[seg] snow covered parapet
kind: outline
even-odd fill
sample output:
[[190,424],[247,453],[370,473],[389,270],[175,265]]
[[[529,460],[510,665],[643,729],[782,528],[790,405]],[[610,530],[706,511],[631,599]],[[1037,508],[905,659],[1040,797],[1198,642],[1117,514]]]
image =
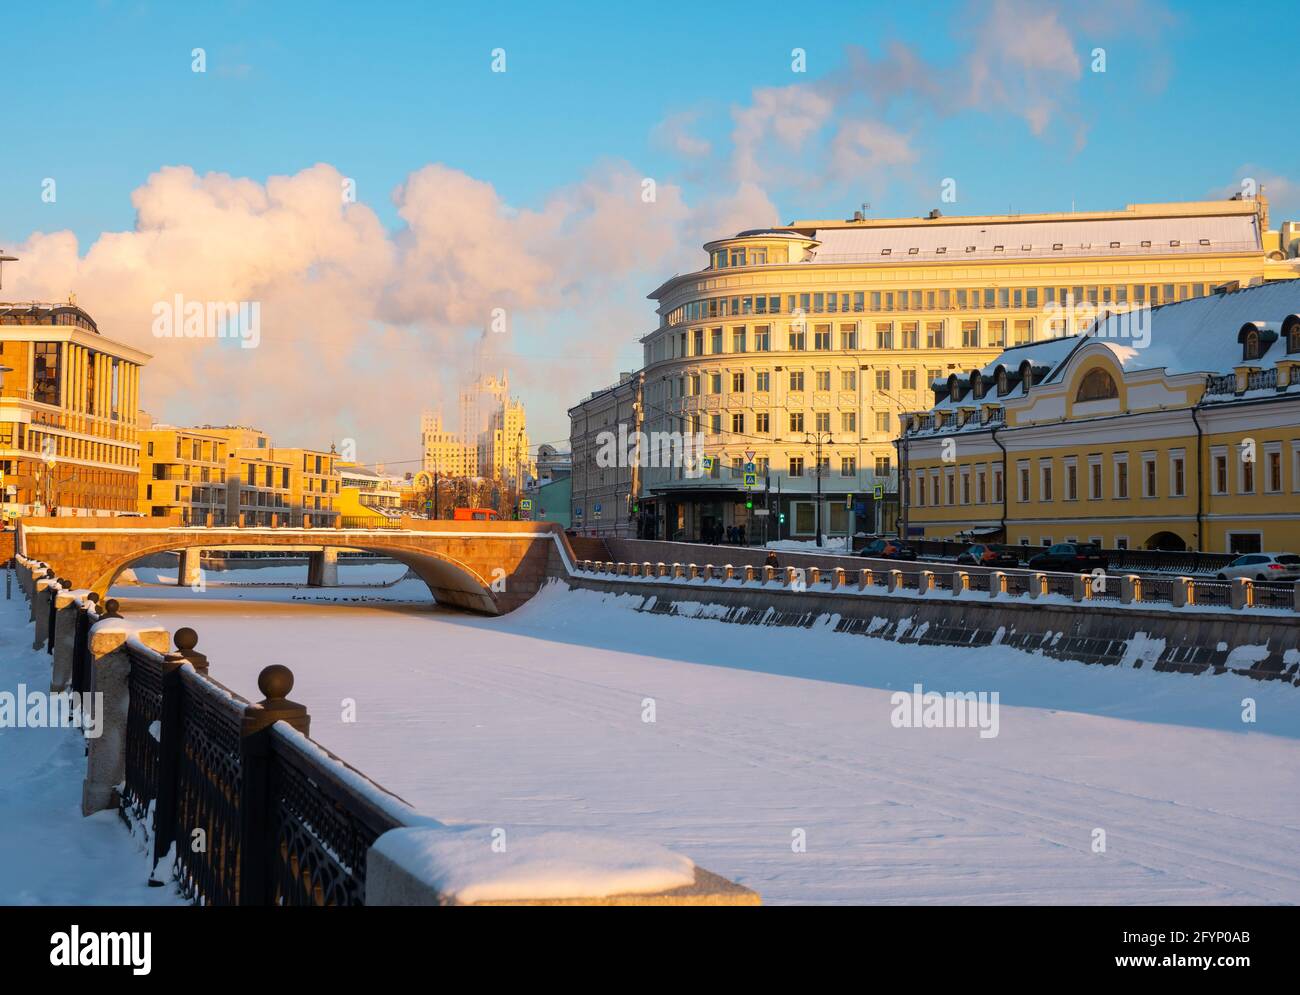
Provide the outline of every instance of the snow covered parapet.
[[397,828],[382,835],[369,850],[365,904],[413,906],[478,905],[759,905],[758,894],[696,866],[689,858],[653,844],[638,844],[579,833],[556,831],[527,832],[484,826],[450,827],[438,826]]

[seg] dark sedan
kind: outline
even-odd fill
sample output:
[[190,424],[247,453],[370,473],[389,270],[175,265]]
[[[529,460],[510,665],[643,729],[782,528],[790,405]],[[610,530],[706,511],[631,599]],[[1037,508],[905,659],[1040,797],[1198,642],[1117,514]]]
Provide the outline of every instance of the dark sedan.
[[976,565],[995,568],[1020,566],[1020,559],[1016,552],[1010,547],[999,545],[974,544],[955,558],[958,564]]
[[1088,573],[1098,570],[1106,571],[1108,562],[1098,545],[1086,543],[1067,543],[1052,544],[1046,551],[1029,558],[1028,567],[1037,570]]
[[861,556],[875,558],[914,561],[918,558],[914,550],[894,540],[886,539],[877,539],[864,546],[860,553]]

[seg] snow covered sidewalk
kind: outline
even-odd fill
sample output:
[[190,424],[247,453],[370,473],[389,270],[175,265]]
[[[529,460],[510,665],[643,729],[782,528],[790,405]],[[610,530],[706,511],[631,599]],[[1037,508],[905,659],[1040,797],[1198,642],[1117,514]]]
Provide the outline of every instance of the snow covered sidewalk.
[[[80,810],[82,784],[85,774],[84,740],[78,730],[0,727],[0,905],[154,905],[185,904],[173,888],[148,888],[149,863],[145,854],[115,812],[101,812],[84,819]],[[18,694],[20,684],[30,691],[47,692],[50,680],[50,656],[31,649],[32,633],[27,604],[15,588],[13,601],[0,599],[0,693]]]

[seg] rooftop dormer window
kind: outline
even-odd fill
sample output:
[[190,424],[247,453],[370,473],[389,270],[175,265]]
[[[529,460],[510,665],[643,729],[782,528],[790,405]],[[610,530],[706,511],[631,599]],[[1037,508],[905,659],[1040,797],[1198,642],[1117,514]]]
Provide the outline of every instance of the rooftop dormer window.
[[1000,367],[997,372],[997,391],[1000,396],[1005,396],[1009,389],[1009,379],[1007,371],[1005,367]]
[[1251,330],[1245,335],[1243,343],[1243,359],[1248,361],[1260,359],[1262,355],[1260,337],[1257,331]]
[[1283,324],[1284,333],[1287,344],[1287,354],[1300,354],[1300,315],[1290,315]]
[[1257,361],[1263,357],[1272,343],[1277,340],[1278,334],[1275,326],[1260,322],[1247,322],[1240,329],[1238,335],[1238,341],[1242,346],[1242,352],[1243,362]]

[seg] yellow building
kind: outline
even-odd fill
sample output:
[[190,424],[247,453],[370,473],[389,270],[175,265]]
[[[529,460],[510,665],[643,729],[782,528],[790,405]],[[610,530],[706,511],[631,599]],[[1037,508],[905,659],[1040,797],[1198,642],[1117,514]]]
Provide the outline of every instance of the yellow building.
[[331,527],[337,523],[339,484],[335,452],[294,447],[275,447],[267,435],[258,429],[240,426],[203,426],[193,430],[207,436],[223,439],[227,445],[226,514],[229,524],[268,525]]
[[1165,305],[1147,312],[1104,316],[1087,335],[1014,347],[982,367],[954,374],[934,384],[935,402],[926,412],[908,414],[898,446],[906,484],[904,517],[908,534],[936,538],[984,535],[1024,546],[1090,540],[1108,548],[1197,549],[1214,553],[1300,550],[1300,282],[1286,281]]
[[[816,490],[822,491],[821,530],[831,533],[874,527],[845,511],[846,497],[897,490],[894,443],[900,413],[927,406],[931,382],[982,367],[1008,347],[1049,340],[1087,328],[1099,313],[1204,297],[1223,284],[1247,285],[1297,276],[1295,226],[1270,231],[1267,204],[1261,199],[1131,205],[1120,211],[969,217],[799,221],[707,243],[708,268],[672,278],[654,291],[660,325],[644,337],[644,392],[638,426],[647,433],[698,433],[715,468],[702,477],[690,466],[645,467],[637,495],[622,496],[646,515],[641,534],[696,538],[708,527],[758,524],[744,506],[744,466],[755,463],[761,507],[763,483],[781,491],[780,509],[789,513],[786,534],[811,537],[817,517]],[[575,445],[575,507],[585,500],[580,481],[597,475],[580,471]],[[569,413],[574,424],[585,424],[580,405]]]
[[422,469],[432,474],[455,477],[470,477],[478,474],[478,450],[476,445],[467,443],[458,435],[445,427],[441,412],[424,412],[421,423]]
[[530,454],[524,407],[521,401],[506,398],[490,416],[487,428],[481,435],[478,449],[479,461],[478,476],[505,482],[511,489],[522,490],[536,475],[536,465]]
[[154,425],[140,432],[140,468],[138,488],[139,512],[148,517],[178,517],[187,525],[227,525],[226,475],[228,467],[228,443],[225,438],[198,430],[162,425]]
[[139,451],[139,372],[150,355],[102,335],[91,316],[74,304],[0,304],[0,475],[5,517],[46,514],[107,516],[136,510]]
[[339,462],[338,469],[340,486],[337,507],[343,526],[372,524],[379,520],[395,523],[400,520],[402,513],[402,492],[403,482],[357,464]]

